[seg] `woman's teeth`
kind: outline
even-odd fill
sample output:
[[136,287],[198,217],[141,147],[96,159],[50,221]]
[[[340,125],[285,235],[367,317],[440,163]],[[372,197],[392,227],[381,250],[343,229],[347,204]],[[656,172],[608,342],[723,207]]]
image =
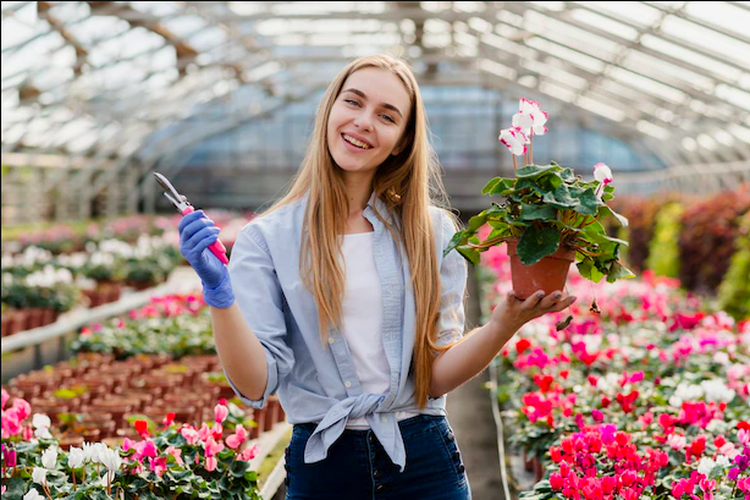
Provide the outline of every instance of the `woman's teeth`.
[[343,136],[344,140],[360,148],[365,149],[369,149],[371,146],[365,143],[345,134],[343,134]]

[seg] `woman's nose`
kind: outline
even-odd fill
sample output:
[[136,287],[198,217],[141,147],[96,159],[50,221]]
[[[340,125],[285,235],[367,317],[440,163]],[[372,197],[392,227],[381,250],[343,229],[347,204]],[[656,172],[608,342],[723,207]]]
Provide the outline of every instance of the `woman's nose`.
[[354,123],[356,127],[369,131],[371,128],[371,121],[367,113],[361,113],[355,118]]

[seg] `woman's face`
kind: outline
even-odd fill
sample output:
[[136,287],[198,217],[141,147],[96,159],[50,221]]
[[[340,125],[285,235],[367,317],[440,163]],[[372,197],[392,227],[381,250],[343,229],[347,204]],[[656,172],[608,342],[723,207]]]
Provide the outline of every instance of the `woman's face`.
[[404,146],[399,144],[408,122],[411,105],[409,94],[401,80],[390,71],[370,67],[361,69],[348,76],[331,110],[328,122],[327,135],[328,146],[335,163],[346,172],[374,174],[375,169],[392,154],[399,154]]

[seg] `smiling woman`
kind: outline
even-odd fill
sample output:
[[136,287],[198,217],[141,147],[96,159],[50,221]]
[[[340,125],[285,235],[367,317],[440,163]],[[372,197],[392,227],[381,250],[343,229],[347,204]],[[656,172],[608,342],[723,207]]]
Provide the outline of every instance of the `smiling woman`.
[[385,55],[355,59],[331,82],[321,102],[305,160],[287,195],[248,224],[236,239],[228,270],[205,249],[217,239],[212,222],[200,211],[185,216],[180,224],[183,251],[201,276],[204,286],[204,296],[209,304],[217,349],[229,382],[245,403],[258,409],[276,391],[294,431],[287,453],[287,498],[370,498],[374,492],[387,499],[471,499],[464,464],[445,411],[445,394],[482,372],[519,326],[540,315],[567,307],[569,299],[554,294],[521,300],[511,297],[497,308],[493,321],[464,337],[464,300],[467,276],[466,262],[456,253],[443,254],[458,226],[454,214],[438,205],[445,197],[437,161],[429,143],[426,117],[418,85],[410,68],[404,62]]

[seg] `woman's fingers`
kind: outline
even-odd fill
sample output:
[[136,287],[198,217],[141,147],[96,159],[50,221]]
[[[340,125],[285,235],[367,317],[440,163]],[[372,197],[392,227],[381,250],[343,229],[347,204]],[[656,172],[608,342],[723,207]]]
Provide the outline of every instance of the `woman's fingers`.
[[193,249],[195,252],[199,253],[203,250],[198,248],[200,243],[206,238],[210,236],[218,236],[220,229],[209,225],[209,227],[205,227],[199,230],[188,239],[185,244],[187,248]]
[[182,237],[183,241],[189,241],[197,234],[202,230],[206,228],[214,226],[214,222],[212,220],[205,218],[200,218],[189,223],[185,226],[182,232]]

